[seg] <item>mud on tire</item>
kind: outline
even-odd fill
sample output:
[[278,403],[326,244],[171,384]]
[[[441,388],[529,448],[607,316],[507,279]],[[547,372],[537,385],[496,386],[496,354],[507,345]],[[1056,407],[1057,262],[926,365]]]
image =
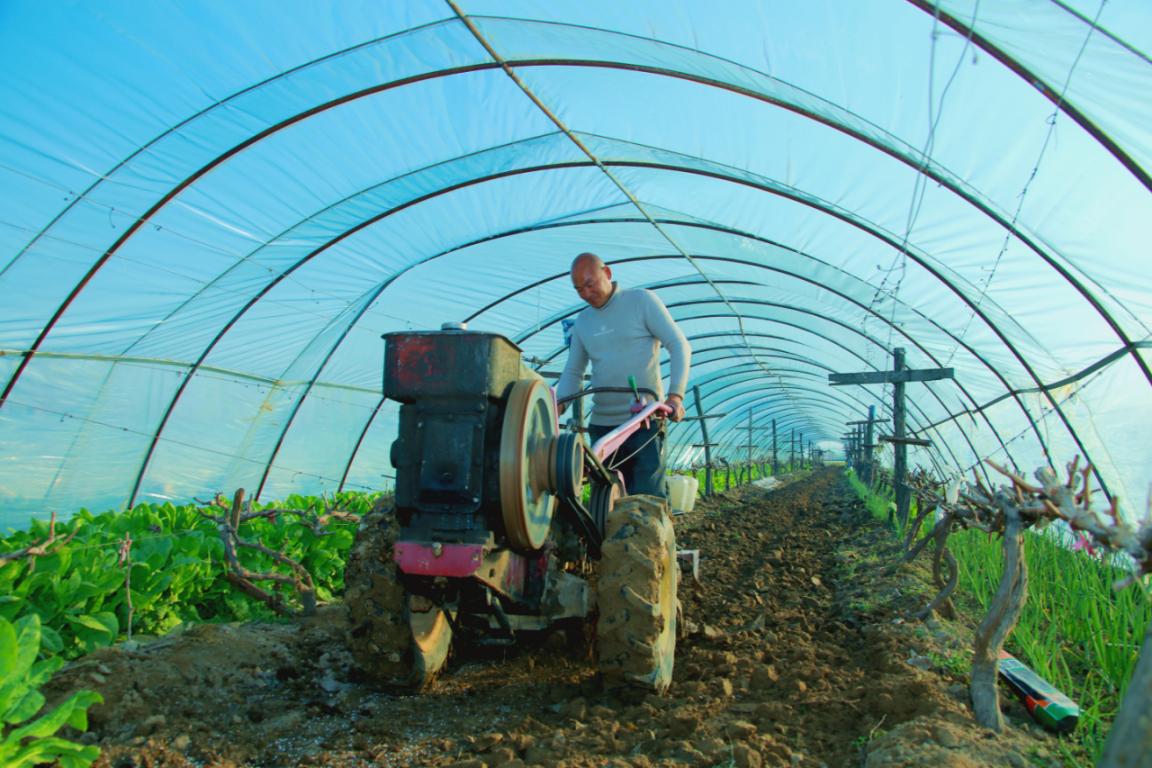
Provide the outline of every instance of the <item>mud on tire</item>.
[[346,565],[344,598],[349,616],[348,648],[357,663],[372,680],[385,685],[422,688],[430,684],[445,662],[451,638],[447,623],[441,613],[431,622],[426,615],[417,620],[420,630],[419,644],[414,641],[408,598],[402,585],[393,558],[393,546],[399,531],[399,526],[391,507],[378,506],[362,518]]
[[636,686],[664,693],[671,684],[677,631],[677,593],[679,573],[675,555],[675,536],[665,500],[652,496],[632,496],[619,500],[608,518],[598,581],[599,618],[597,624],[599,667],[606,684]]

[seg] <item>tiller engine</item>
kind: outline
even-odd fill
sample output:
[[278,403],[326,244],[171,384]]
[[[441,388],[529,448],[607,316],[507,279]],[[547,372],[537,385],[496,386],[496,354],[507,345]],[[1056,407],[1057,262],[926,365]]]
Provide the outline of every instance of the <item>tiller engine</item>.
[[560,430],[553,392],[541,377],[522,363],[520,349],[500,334],[453,330],[385,334],[384,394],[401,403],[397,438],[390,450],[396,472],[394,505],[380,505],[363,518],[347,565],[345,598],[351,619],[350,644],[356,660],[370,676],[385,684],[424,688],[442,671],[454,643],[513,643],[520,632],[564,628],[580,634],[594,622],[598,664],[607,679],[664,691],[671,681],[676,636],[678,572],[673,531],[665,500],[650,496],[626,496],[618,475],[605,467],[604,458],[644,421],[666,409],[661,403],[647,404],[631,421],[589,448],[578,432]]

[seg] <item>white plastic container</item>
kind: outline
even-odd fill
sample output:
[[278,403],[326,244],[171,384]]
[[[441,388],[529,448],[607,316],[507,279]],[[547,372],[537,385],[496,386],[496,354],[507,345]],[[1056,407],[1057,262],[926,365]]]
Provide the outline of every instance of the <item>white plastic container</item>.
[[670,506],[674,515],[689,513],[693,509],[696,498],[699,482],[695,477],[683,475],[675,475],[668,478],[668,494]]

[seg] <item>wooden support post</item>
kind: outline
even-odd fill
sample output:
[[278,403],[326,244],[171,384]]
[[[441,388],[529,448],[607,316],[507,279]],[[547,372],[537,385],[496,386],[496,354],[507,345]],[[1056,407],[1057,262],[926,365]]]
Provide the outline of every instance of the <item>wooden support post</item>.
[[772,457],[773,475],[775,476],[779,475],[778,448],[777,442],[776,419],[772,419]]
[[[907,467],[907,446],[910,441],[906,432],[905,383],[910,382],[922,382],[954,378],[954,369],[947,368],[911,370],[905,366],[905,348],[898,347],[893,350],[894,365],[891,371],[871,371],[859,373],[829,373],[829,383],[834,386],[850,384],[893,384],[893,435],[891,441],[895,448],[893,482],[898,518],[902,526],[907,523],[910,501],[910,492],[906,483]],[[870,439],[869,444],[864,446],[866,451],[871,451]],[[870,408],[870,423],[872,413]]]
[[1145,764],[1152,753],[1152,683],[1152,624],[1149,624],[1130,682],[1106,741],[1104,752],[1097,768],[1122,768]]
[[245,488],[238,488],[235,492],[229,516],[229,524],[231,527],[231,531],[234,536],[238,535],[239,527],[244,504],[245,492]]
[[[907,523],[910,503],[910,492],[906,484],[907,466],[907,445],[903,443],[896,443],[894,449],[894,486],[898,520],[903,528]],[[905,387],[904,381],[893,381],[893,426],[894,436],[899,439],[906,437]],[[899,347],[894,349],[894,370],[897,374],[905,369],[905,348]]]
[[795,470],[795,445],[796,431],[793,427],[790,434],[789,459],[789,471],[792,472]]
[[753,411],[750,407],[748,417],[748,426],[747,461],[749,468],[749,482],[751,482],[752,452],[753,450]]
[[876,446],[874,427],[879,424],[888,421],[884,419],[877,419],[875,415],[875,406],[869,406],[868,419],[848,423],[856,426],[859,456],[858,460],[859,464],[858,474],[862,481],[871,488],[874,484],[876,478],[875,465],[875,455],[874,451]]

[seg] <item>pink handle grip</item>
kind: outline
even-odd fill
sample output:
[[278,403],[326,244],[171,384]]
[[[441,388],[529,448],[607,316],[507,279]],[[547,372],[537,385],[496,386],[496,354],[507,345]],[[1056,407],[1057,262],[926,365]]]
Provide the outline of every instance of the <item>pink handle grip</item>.
[[669,415],[673,413],[673,409],[662,402],[655,402],[647,405],[626,422],[605,435],[595,442],[592,447],[592,452],[600,461],[604,461],[606,457],[612,455],[632,434],[636,432],[647,419],[654,413]]

